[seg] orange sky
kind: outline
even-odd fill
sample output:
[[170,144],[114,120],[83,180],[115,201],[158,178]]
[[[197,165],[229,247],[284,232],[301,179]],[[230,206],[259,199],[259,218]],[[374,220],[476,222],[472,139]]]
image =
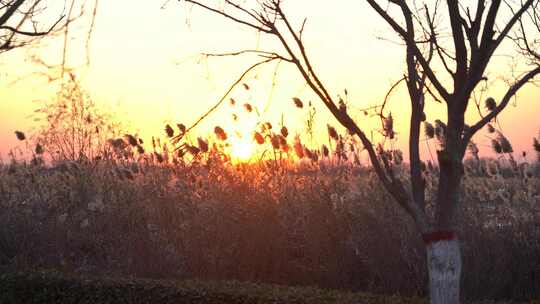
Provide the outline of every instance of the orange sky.
[[[243,58],[223,58],[197,62],[199,52],[223,52],[249,48],[272,47],[276,45],[265,36],[260,37],[250,30],[172,0],[161,10],[161,2],[142,0],[101,1],[91,46],[91,66],[79,73],[85,87],[98,103],[116,111],[132,128],[144,136],[161,134],[165,122],[182,122],[188,125],[215,103],[232,82],[253,59]],[[332,6],[329,14],[329,3],[306,7],[303,1],[289,2],[287,10],[297,23],[307,16],[308,20],[304,36],[310,57],[323,80],[335,95],[347,88],[353,108],[362,108],[380,103],[391,83],[400,78],[404,71],[403,50],[398,45],[376,38],[380,36],[391,38],[396,37],[379,18],[362,1],[348,1]],[[324,134],[327,123],[336,124],[302,81],[297,71],[283,62],[280,67],[273,92],[271,83],[274,66],[269,66],[253,74],[245,80],[251,87],[250,91],[239,89],[232,94],[242,102],[249,102],[263,111],[270,99],[268,108],[261,119],[277,125],[283,115],[285,123],[293,132],[302,130],[306,113],[293,107],[291,97],[297,96],[305,100],[313,100],[318,110],[316,124],[320,134]],[[26,60],[29,50],[18,50],[1,56],[0,113],[0,154],[5,159],[7,151],[18,144],[13,133],[15,129],[29,132],[34,124],[28,116],[35,108],[34,100],[51,98],[55,91],[43,79],[28,78],[13,85],[7,85],[18,77],[28,75],[38,69]],[[519,93],[518,107],[509,107],[499,118],[505,134],[512,141],[515,151],[531,150],[532,137],[538,134],[540,128],[538,94],[539,88],[528,86]],[[396,128],[399,135],[398,145],[405,150],[409,104],[404,88],[393,95],[390,109],[396,119]],[[201,125],[200,132],[206,132],[216,125],[232,128],[230,116],[233,110],[226,106]],[[52,40],[47,48],[30,51],[42,55],[51,63],[57,61],[59,52],[58,43]],[[70,54],[70,62],[79,62],[84,55],[83,41],[74,40]],[[442,106],[432,105],[426,111],[430,121],[443,117]],[[476,139],[484,156],[489,154],[489,139],[482,133]],[[508,66],[504,59],[499,59],[493,73],[506,70]],[[500,88],[494,87],[491,92],[495,98],[502,96]],[[372,120],[361,125],[377,128]]]

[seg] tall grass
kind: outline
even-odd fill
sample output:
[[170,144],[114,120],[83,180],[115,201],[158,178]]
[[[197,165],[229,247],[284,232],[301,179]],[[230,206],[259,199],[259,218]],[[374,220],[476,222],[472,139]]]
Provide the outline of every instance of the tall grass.
[[[167,165],[159,163],[117,163],[111,160],[66,163],[61,168],[19,163],[4,165],[0,171],[0,263],[10,269],[49,267],[78,272],[104,272],[137,276],[240,280],[289,284],[311,285],[388,293],[423,294],[425,285],[424,250],[413,225],[386,193],[370,170],[351,165],[326,167],[319,163],[306,166],[286,164],[277,167],[267,163],[236,165],[215,160],[213,162]],[[538,296],[540,267],[539,199],[540,180],[536,176],[524,178],[518,176],[505,178],[498,174],[484,177],[467,177],[463,191],[463,220],[460,226],[460,236],[464,239],[465,293],[469,298],[524,298]]]
[[[299,137],[291,140],[285,130],[267,125],[254,135],[254,140],[267,147],[269,157],[253,163],[232,163],[226,152],[226,132],[216,128],[216,140],[200,138],[195,142],[186,142],[175,152],[170,143],[153,138],[146,149],[142,140],[134,135],[118,134],[82,153],[54,155],[49,163],[35,159],[46,159],[55,143],[51,137],[38,136],[40,150],[35,142],[27,143],[34,160],[28,161],[12,156],[9,162],[0,165],[0,265],[3,270],[52,268],[75,273],[102,273],[159,278],[190,278],[220,280],[236,280],[326,287],[424,296],[426,283],[425,254],[423,245],[413,224],[382,187],[369,167],[362,166],[357,159],[359,149],[351,139],[329,126],[330,148],[305,148]],[[515,167],[506,159],[491,160],[474,158],[466,162],[466,175],[462,190],[461,218],[459,234],[462,240],[465,268],[463,279],[464,295],[469,299],[492,298],[527,299],[540,297],[540,180],[536,164],[522,163]],[[423,170],[427,186],[427,201],[431,201],[437,185],[437,167],[428,163]],[[398,176],[404,178],[407,168],[399,151],[390,151],[388,155]],[[175,128],[169,125],[164,129],[170,139],[187,129],[180,124]],[[24,141],[28,140],[21,131],[17,136]]]

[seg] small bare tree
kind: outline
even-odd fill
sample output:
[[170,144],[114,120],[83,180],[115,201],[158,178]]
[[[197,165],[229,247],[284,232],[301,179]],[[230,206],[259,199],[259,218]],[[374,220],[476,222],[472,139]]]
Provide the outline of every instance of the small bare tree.
[[90,160],[103,157],[108,147],[107,139],[118,137],[123,129],[121,123],[115,122],[112,114],[102,110],[95,104],[91,97],[84,89],[76,78],[74,74],[69,73],[69,81],[64,82],[55,98],[44,102],[35,111],[34,119],[41,123],[37,128],[34,135],[34,140],[42,146],[46,155],[54,163],[66,160],[81,161]]
[[[281,52],[257,50],[242,50],[218,55],[258,54],[263,59],[249,68],[233,85],[237,85],[245,74],[258,65],[274,61],[285,61],[294,65],[312,90],[340,123],[359,138],[366,150],[374,170],[382,183],[395,200],[413,219],[426,245],[429,276],[429,294],[432,303],[460,303],[461,252],[456,231],[457,226],[460,185],[464,173],[463,160],[468,145],[475,134],[500,114],[519,90],[540,72],[540,64],[536,47],[528,37],[527,30],[538,32],[536,14],[539,1],[530,0],[514,1],[472,1],[468,6],[454,0],[442,1],[426,1],[421,5],[413,1],[397,0],[380,1],[366,0],[367,4],[395,31],[403,43],[405,52],[406,72],[402,80],[406,85],[409,96],[411,111],[408,139],[410,174],[410,180],[402,180],[395,175],[387,153],[381,145],[377,149],[366,134],[322,82],[309,58],[302,36],[306,22],[306,18],[296,29],[285,12],[281,0],[237,1],[230,0],[216,1],[184,0],[189,3],[278,40],[283,48]],[[526,71],[509,82],[506,93],[498,103],[492,100],[488,113],[480,113],[480,119],[470,126],[465,124],[465,117],[471,97],[481,82],[487,79],[485,73],[496,51],[504,41],[514,42],[518,47],[517,55],[528,58]],[[437,153],[439,168],[439,183],[435,201],[430,203],[435,206],[434,216],[430,217],[426,211],[425,181],[422,172],[422,163],[419,146],[425,103],[428,99],[438,101],[446,106],[447,114],[446,123],[441,122],[441,146]],[[452,40],[444,41],[443,28],[449,28]],[[381,113],[381,117],[388,122],[390,118]],[[386,135],[391,136],[393,130],[385,130]],[[438,13],[444,9],[445,14]]]

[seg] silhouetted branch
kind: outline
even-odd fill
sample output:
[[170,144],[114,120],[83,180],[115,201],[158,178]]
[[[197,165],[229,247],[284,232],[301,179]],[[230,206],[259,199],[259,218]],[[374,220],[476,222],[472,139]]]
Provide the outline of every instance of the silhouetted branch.
[[206,112],[202,115],[188,128],[187,128],[185,132],[176,136],[172,139],[172,143],[175,144],[179,142],[188,132],[194,128],[203,120],[207,117],[221,105],[226,98],[232,91],[244,78],[247,75],[254,69],[259,66],[270,62],[276,60],[283,60],[279,57],[272,57],[256,63],[247,68],[240,76],[237,80],[233,82],[227,90],[222,96],[217,103],[213,106]]
[[380,109],[379,112],[379,116],[382,116],[382,112],[383,112],[386,105],[388,101],[390,96],[394,89],[396,89],[399,84],[407,79],[406,76],[404,76],[394,83],[392,85],[386,94]]
[[[426,5],[425,7],[426,13],[426,17],[429,29],[429,34],[432,40],[432,42],[438,55],[438,56],[447,72],[451,75],[453,74],[453,73],[449,66],[447,62],[447,57],[451,59],[453,59],[452,58],[439,43],[437,38],[438,34],[435,27],[433,22],[429,15],[429,11]],[[435,18],[435,14],[434,12],[433,18]]]
[[267,33],[272,33],[272,30],[255,24],[235,17],[220,10],[209,6],[202,3],[198,1],[188,0],[184,0],[184,1],[201,7],[205,9],[218,14],[224,17],[232,20],[238,23],[243,24],[259,31]]
[[496,107],[496,108],[486,115],[479,121],[470,127],[469,131],[465,134],[463,142],[467,144],[474,134],[481,129],[501,112],[505,109],[511,99],[518,91],[523,86],[530,81],[540,73],[540,66],[528,72],[518,80],[509,88],[500,103]]
[[[430,81],[434,86],[443,99],[448,102],[450,99],[450,95],[436,76],[429,64],[424,57],[421,52],[418,48],[416,44],[409,45],[416,58],[424,70],[427,76]],[[407,43],[409,34],[406,29],[402,27],[374,0],[366,0],[372,7]],[[406,11],[409,9],[403,1],[399,1],[397,4],[402,7],[402,11]]]
[[[61,15],[54,23],[45,30],[39,30],[37,27],[38,23],[36,17],[44,11],[37,6],[43,1],[37,0],[11,0],[9,1],[3,1],[0,10],[0,31],[2,31],[0,38],[0,50],[7,51],[23,46],[33,41],[35,41],[40,37],[46,36],[52,33],[61,22],[65,16]],[[25,27],[30,27],[31,25],[32,29],[25,29]]]
[[0,17],[0,25],[4,25],[15,13],[19,8],[26,0],[16,0],[16,1],[10,4],[6,4],[5,7],[7,7],[6,11]]
[[456,71],[454,75],[454,87],[456,91],[462,87],[466,81],[467,72],[468,66],[468,56],[465,44],[465,40],[463,32],[463,24],[461,21],[460,11],[458,6],[457,1],[447,1],[448,9],[452,31],[452,35],[456,54]]
[[202,53],[201,55],[205,56],[206,57],[225,57],[236,56],[246,54],[256,54],[260,57],[267,58],[275,58],[292,63],[293,61],[292,59],[283,57],[283,56],[278,54],[274,52],[270,52],[258,50],[253,50],[249,49],[251,50],[242,50],[233,52],[223,53]]
[[43,36],[51,33],[53,30],[60,22],[65,16],[61,16],[47,31],[41,31],[43,32],[37,31],[31,31],[33,32],[20,30],[10,26],[0,26],[0,30],[7,30],[13,32],[13,33],[22,35],[27,36],[35,37],[39,36]]

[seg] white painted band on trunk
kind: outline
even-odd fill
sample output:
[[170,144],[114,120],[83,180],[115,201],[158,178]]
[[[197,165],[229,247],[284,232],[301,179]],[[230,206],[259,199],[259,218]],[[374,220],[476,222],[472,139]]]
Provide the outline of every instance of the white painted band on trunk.
[[430,303],[435,304],[455,304],[459,303],[460,295],[460,281],[462,265],[460,247],[457,239],[451,240],[443,240],[431,243],[426,247],[427,251],[427,263],[429,275],[429,283]]

